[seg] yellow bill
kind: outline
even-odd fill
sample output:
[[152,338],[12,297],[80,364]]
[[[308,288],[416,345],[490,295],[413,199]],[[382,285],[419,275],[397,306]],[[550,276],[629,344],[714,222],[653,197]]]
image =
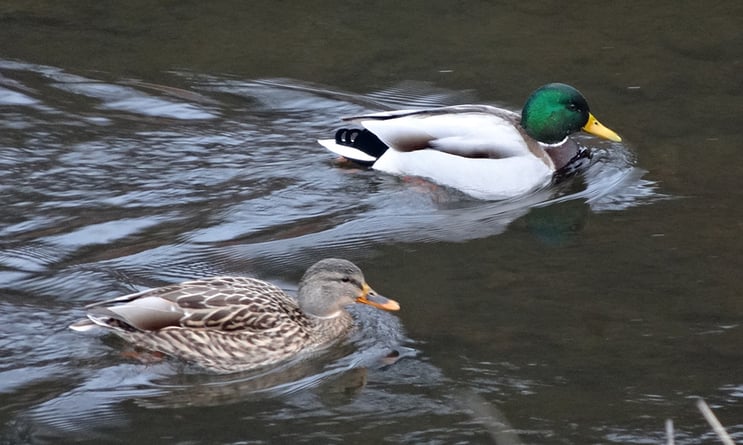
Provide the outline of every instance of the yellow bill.
[[617,133],[601,124],[590,112],[589,117],[587,124],[581,129],[586,132],[602,138],[617,142],[621,142],[621,137]]

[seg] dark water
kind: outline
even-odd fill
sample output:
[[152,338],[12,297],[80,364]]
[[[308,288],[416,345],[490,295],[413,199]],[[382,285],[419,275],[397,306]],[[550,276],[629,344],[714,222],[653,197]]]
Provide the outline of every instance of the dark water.
[[[575,443],[665,443],[664,420],[673,418],[677,444],[709,443],[717,440],[693,404],[698,396],[708,401],[734,438],[743,441],[743,353],[740,198],[743,34],[739,30],[743,8],[737,2],[625,4],[572,3],[569,10],[559,3],[403,2],[366,3],[184,2],[10,2],[0,5],[0,432],[0,443]],[[400,313],[356,310],[363,331],[346,344],[311,362],[261,375],[214,376],[174,361],[139,362],[123,355],[127,347],[111,337],[74,334],[65,327],[82,315],[85,304],[131,291],[200,276],[228,273],[256,275],[292,289],[308,264],[326,256],[343,256],[361,265],[374,288],[402,303]],[[587,172],[555,187],[511,202],[481,202],[430,184],[336,166],[314,139],[332,134],[340,116],[396,107],[479,102],[519,109],[530,89],[553,80],[574,84],[586,94],[596,115],[625,138],[621,144],[582,138],[596,153]],[[392,349],[402,354],[396,362],[381,359]]]

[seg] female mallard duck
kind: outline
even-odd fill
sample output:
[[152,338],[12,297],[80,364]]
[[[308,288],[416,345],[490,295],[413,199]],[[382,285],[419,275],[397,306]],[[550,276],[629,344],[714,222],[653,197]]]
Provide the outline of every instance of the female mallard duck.
[[622,140],[615,132],[600,124],[590,112],[586,99],[579,91],[569,85],[554,83],[540,87],[529,96],[520,114],[486,105],[461,105],[419,110],[405,110],[370,114],[343,119],[359,123],[365,129],[340,129],[334,139],[320,140],[321,144],[333,152],[346,158],[392,174],[420,176],[446,186],[456,188],[474,197],[482,199],[502,199],[517,196],[549,184],[555,174],[583,156],[581,147],[568,136],[581,130],[617,142]]
[[107,329],[135,345],[181,358],[220,372],[242,371],[278,363],[303,352],[321,349],[343,338],[353,328],[353,319],[344,307],[353,303],[362,303],[386,310],[399,310],[399,304],[376,293],[365,281],[362,271],[350,261],[339,259],[324,259],[311,266],[300,281],[296,301],[275,285],[256,279],[241,277],[220,277],[186,282],[139,292],[88,306],[87,318],[69,327],[82,332],[99,326]]

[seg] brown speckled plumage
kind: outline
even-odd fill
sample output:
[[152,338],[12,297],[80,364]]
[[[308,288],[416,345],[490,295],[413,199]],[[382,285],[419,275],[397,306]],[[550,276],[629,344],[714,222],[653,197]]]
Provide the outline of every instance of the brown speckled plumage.
[[239,277],[219,277],[190,281],[149,290],[90,305],[86,319],[72,325],[73,329],[83,331],[95,327],[103,327],[136,345],[187,360],[219,372],[241,371],[279,363],[299,353],[323,348],[344,337],[352,328],[353,320],[343,307],[356,302],[366,303],[387,310],[398,310],[398,304],[375,293],[365,282],[361,270],[347,260],[325,259],[310,267],[301,280],[296,301],[275,285],[253,278]]

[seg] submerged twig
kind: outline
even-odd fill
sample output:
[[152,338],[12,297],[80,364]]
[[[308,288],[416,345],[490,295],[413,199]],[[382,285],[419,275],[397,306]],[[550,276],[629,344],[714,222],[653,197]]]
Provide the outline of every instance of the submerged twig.
[[471,390],[463,390],[458,393],[457,398],[465,407],[472,411],[473,417],[486,428],[496,445],[524,445],[518,436],[502,412],[494,405],[487,402],[483,397]]
[[699,398],[697,402],[697,406],[700,411],[707,421],[711,426],[718,437],[723,444],[728,445],[734,445],[733,441],[722,425],[717,418],[710,408],[703,399]]
[[667,438],[667,445],[674,445],[674,431],[673,422],[671,419],[667,419],[665,423],[666,434]]

